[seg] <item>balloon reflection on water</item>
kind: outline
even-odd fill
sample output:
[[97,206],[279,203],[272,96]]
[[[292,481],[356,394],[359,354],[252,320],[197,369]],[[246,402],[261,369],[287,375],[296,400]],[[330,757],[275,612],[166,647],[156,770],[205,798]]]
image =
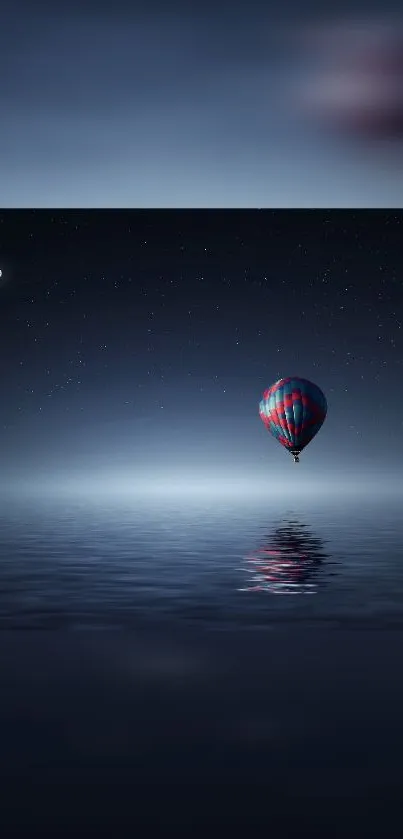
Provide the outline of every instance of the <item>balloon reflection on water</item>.
[[324,550],[324,544],[322,540],[312,534],[308,526],[294,519],[283,521],[271,534],[266,537],[264,544],[259,547],[246,557],[248,582],[240,591],[266,591],[276,594],[314,594],[317,589],[317,583],[314,579],[327,555]]

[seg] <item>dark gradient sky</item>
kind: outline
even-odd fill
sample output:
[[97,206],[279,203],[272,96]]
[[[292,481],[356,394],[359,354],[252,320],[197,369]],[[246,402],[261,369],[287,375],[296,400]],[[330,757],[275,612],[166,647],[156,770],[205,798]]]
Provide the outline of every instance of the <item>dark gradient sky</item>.
[[[403,339],[403,212],[257,211],[4,211],[0,216],[1,307],[1,443],[2,485],[91,486],[105,490],[156,488],[168,491],[238,486],[286,488],[296,481],[297,488],[367,486],[382,493],[391,483],[402,486],[401,474]],[[281,376],[298,375],[314,380],[328,395],[329,413],[323,429],[302,455],[299,466],[265,430],[257,413],[262,391]]]
[[[0,104],[1,115],[0,150],[1,205],[9,207],[257,207],[402,207],[403,177],[401,145],[363,144],[335,134],[297,104],[306,73],[320,78],[323,42],[305,40],[304,28],[320,21],[344,20],[347,12],[364,29],[375,14],[379,18],[379,3],[357,2],[336,5],[325,0],[302,4],[289,0],[277,5],[272,0],[228,3],[146,2],[53,2],[16,0],[5,5],[0,20],[2,34]],[[381,20],[391,18],[394,30],[402,24],[396,17],[400,4],[393,0],[382,4]],[[343,34],[339,38],[339,69],[344,67]]]

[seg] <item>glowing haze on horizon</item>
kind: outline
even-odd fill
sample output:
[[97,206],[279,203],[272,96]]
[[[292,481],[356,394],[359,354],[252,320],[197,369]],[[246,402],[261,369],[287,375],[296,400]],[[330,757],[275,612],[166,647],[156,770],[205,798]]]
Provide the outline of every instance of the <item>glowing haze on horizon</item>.
[[[0,264],[7,267],[7,279],[0,289],[1,385],[0,485],[2,492],[189,495],[306,493],[371,492],[376,496],[402,486],[400,455],[403,409],[402,373],[403,365],[402,213],[253,211],[170,211],[24,211],[0,213]],[[258,412],[263,391],[282,376],[309,378],[325,392],[329,412],[318,434],[301,454],[299,465],[265,429]]]

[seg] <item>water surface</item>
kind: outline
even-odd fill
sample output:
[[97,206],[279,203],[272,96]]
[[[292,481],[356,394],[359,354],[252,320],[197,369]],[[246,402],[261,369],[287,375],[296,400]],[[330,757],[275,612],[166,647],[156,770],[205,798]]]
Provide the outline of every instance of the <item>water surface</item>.
[[0,778],[3,794],[0,822],[3,835],[73,835],[122,836],[160,827],[195,831],[195,824],[211,831],[237,826],[267,828],[269,818],[273,835],[392,836],[401,817],[403,670],[403,531],[400,501],[303,499],[291,504],[281,500],[265,502],[248,499],[229,502],[203,501],[64,500],[3,502],[0,518]]
[[183,501],[43,501],[6,504],[0,515],[0,627],[5,628],[65,628],[102,627],[129,628],[141,625],[180,625],[195,624],[207,630],[266,626],[276,621],[316,621],[403,626],[403,529],[399,501],[381,504],[368,501],[319,503],[312,501],[295,505],[272,501],[201,502]]

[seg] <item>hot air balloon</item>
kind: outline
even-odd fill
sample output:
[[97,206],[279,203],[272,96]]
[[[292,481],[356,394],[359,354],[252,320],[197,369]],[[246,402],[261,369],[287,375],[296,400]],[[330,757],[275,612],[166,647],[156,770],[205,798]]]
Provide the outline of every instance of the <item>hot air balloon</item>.
[[327,413],[327,404],[325,396],[319,387],[308,380],[298,377],[287,377],[279,380],[264,392],[259,407],[259,414],[265,426],[270,432],[294,457],[294,462],[299,463],[299,455],[321,428]]

